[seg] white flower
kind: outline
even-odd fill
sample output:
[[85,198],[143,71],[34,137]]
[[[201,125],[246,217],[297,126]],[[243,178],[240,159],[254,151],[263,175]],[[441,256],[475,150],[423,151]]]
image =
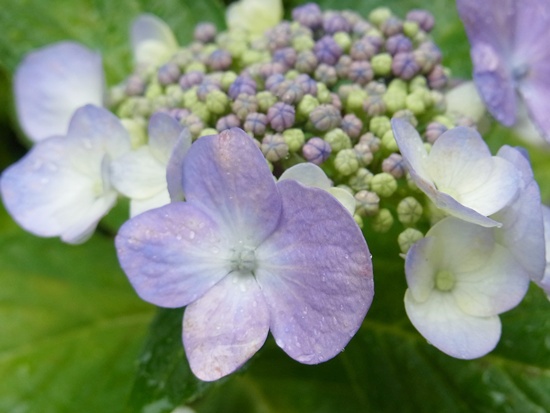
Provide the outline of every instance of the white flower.
[[481,120],[485,113],[486,109],[482,99],[473,81],[467,81],[469,82],[464,82],[448,91],[445,95],[446,110],[449,115],[458,114],[466,116],[472,120],[477,124]]
[[164,21],[151,14],[142,14],[134,20],[131,30],[131,41],[134,58],[136,65],[145,67],[150,66],[157,66],[168,60],[177,50],[178,44],[172,31]]
[[261,35],[268,29],[275,26],[281,21],[283,14],[282,0],[241,0],[229,5],[226,12],[226,19],[227,25],[230,30],[243,29],[254,35]]
[[167,114],[157,113],[151,117],[148,130],[149,138],[148,144],[126,154],[113,162],[111,168],[113,185],[124,195],[130,198],[130,213],[132,217],[145,211],[165,205],[171,201],[166,176],[168,168],[179,168],[187,151],[191,145],[191,137],[189,131],[185,129],[173,118]]

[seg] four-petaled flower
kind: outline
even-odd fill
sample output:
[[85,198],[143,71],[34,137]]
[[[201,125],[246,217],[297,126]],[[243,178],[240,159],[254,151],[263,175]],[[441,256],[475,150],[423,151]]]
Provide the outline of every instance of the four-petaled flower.
[[352,217],[335,198],[321,189],[306,187],[291,179],[275,182],[261,153],[254,142],[244,131],[234,128],[213,136],[202,137],[192,145],[183,163],[182,184],[187,202],[175,202],[136,216],[123,225],[116,239],[117,251],[121,265],[137,292],[143,299],[163,307],[186,307],[183,323],[183,342],[192,371],[202,380],[215,380],[236,370],[261,348],[270,330],[278,344],[289,356],[303,363],[314,364],[328,360],[339,353],[359,328],[373,298],[372,262],[364,237]]

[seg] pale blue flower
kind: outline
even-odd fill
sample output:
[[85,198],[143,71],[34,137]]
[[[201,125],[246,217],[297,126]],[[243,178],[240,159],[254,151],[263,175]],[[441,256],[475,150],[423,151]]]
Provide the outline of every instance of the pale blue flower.
[[275,182],[261,153],[252,139],[241,129],[230,129],[213,136],[202,137],[194,143],[184,159],[181,180],[187,202],[175,202],[136,216],[123,225],[116,239],[117,251],[121,265],[139,295],[148,302],[165,307],[186,307],[183,322],[183,342],[192,371],[202,380],[216,380],[236,370],[262,346],[270,330],[278,345],[293,359],[306,364],[323,362],[337,355],[359,328],[373,298],[372,265],[368,248],[361,232],[350,214],[331,196],[322,190],[303,186],[291,179]]
[[149,14],[142,14],[133,21],[130,33],[133,56],[136,64],[141,67],[158,66],[168,60],[178,49],[178,43],[172,31],[166,23],[155,15]]

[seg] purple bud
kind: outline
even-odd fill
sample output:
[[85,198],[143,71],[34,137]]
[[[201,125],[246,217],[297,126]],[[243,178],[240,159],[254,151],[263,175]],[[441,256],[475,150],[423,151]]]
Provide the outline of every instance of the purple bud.
[[238,117],[234,114],[229,114],[225,116],[220,118],[219,118],[216,124],[216,129],[220,132],[224,130],[233,128],[234,127],[240,127],[240,121]]
[[180,122],[185,118],[190,115],[191,112],[189,110],[181,108],[177,108],[169,110],[169,115],[171,116],[179,122]]
[[299,84],[298,84],[292,80],[285,80],[277,85],[276,89],[273,93],[282,101],[289,104],[295,104],[299,102],[304,96],[304,92]]
[[193,87],[198,85],[202,82],[204,78],[204,74],[201,72],[197,71],[193,71],[188,73],[181,76],[179,80],[180,87],[184,90],[187,90]]
[[359,137],[361,133],[363,127],[363,123],[356,115],[352,114],[348,114],[343,117],[340,127],[350,138],[355,139]]
[[368,145],[372,153],[376,153],[380,148],[381,142],[380,138],[376,137],[373,133],[369,132],[360,137],[359,142],[360,143],[364,143]]
[[327,35],[328,36],[324,36],[315,43],[313,50],[319,62],[328,64],[329,65],[335,65],[342,54],[343,53],[342,49],[338,44],[332,37]]
[[368,22],[364,20],[360,20],[354,24],[352,29],[353,33],[359,36],[363,36],[364,35],[368,32],[373,29],[373,26]]
[[335,67],[322,63],[316,68],[314,75],[315,79],[319,82],[324,84],[329,87],[333,86],[338,80],[338,76]]
[[170,62],[161,66],[158,70],[157,74],[157,78],[160,84],[164,86],[175,83],[177,82],[181,74],[179,66],[175,62]]
[[197,96],[201,101],[205,101],[208,94],[213,91],[216,90],[221,90],[221,87],[216,84],[212,82],[202,82],[197,88]]
[[232,104],[232,111],[236,114],[239,119],[244,120],[249,113],[257,112],[258,108],[258,104],[256,96],[242,93],[243,94],[239,94]]
[[448,78],[444,70],[443,66],[437,64],[428,75],[427,78],[429,87],[433,89],[440,89],[446,86],[448,81]]
[[283,48],[289,47],[291,42],[291,32],[290,27],[287,23],[289,22],[283,22],[266,32],[267,45],[270,51],[274,51]]
[[204,43],[212,42],[215,38],[217,31],[216,27],[214,24],[207,22],[202,22],[196,25],[194,32],[193,37],[197,41]]
[[281,75],[285,73],[287,68],[283,63],[279,62],[270,62],[268,63],[262,63],[259,68],[259,74],[264,80],[269,78],[271,76],[276,74]]
[[354,146],[353,151],[355,152],[356,156],[359,161],[361,165],[365,166],[369,165],[372,161],[374,157],[372,153],[368,144],[364,142],[359,142]]
[[433,28],[435,22],[433,15],[429,12],[425,10],[420,9],[416,9],[408,12],[406,19],[410,21],[416,22],[422,30],[426,32],[430,32]]
[[207,63],[210,68],[215,71],[223,71],[229,69],[232,63],[232,58],[231,54],[227,51],[222,49],[219,49],[212,52],[208,57]]
[[295,65],[297,57],[297,53],[295,49],[288,47],[274,51],[272,58],[272,61],[276,63],[280,63],[284,65],[288,68],[292,67]]
[[138,96],[143,94],[145,90],[146,85],[145,81],[138,75],[134,74],[127,79],[125,87],[125,91],[126,95],[131,96]]
[[419,72],[420,68],[414,57],[412,53],[405,52],[403,53],[399,53],[395,55],[392,61],[392,71],[395,76],[400,78],[404,80],[410,80]]
[[349,55],[342,55],[338,61],[338,62],[335,67],[338,77],[343,79],[348,77],[349,71],[350,66],[353,60],[352,59]]
[[381,29],[382,33],[387,37],[395,35],[402,32],[403,28],[403,25],[401,20],[395,17],[392,16],[388,18],[382,23],[380,30]]
[[390,174],[397,179],[402,178],[405,174],[406,170],[405,165],[403,159],[401,155],[396,153],[392,153],[391,155],[382,162],[382,171]]
[[272,128],[276,131],[280,132],[293,126],[295,119],[295,111],[294,107],[282,102],[278,102],[269,108],[267,115],[267,118]]
[[295,82],[301,87],[305,94],[309,94],[313,96],[316,96],[317,92],[317,85],[316,81],[306,74],[300,74],[300,75],[296,77]]
[[302,25],[308,27],[312,29],[316,29],[320,27],[323,21],[323,17],[322,12],[320,8],[317,4],[313,3],[308,3],[301,6],[294,8],[292,12],[292,16],[293,20],[298,21]]
[[365,85],[373,79],[374,75],[371,65],[368,61],[354,61],[350,66],[348,76],[350,80],[361,85]]
[[388,38],[386,41],[385,47],[388,53],[394,55],[400,52],[408,52],[412,51],[413,47],[412,41],[406,36],[402,34],[398,34]]
[[352,45],[350,49],[350,55],[353,60],[368,60],[372,58],[378,51],[378,47],[374,44],[367,38],[362,38],[355,41]]
[[305,51],[299,53],[296,61],[295,68],[299,71],[303,73],[312,73],[317,66],[319,62],[315,54],[311,51]]
[[204,123],[201,118],[197,114],[191,113],[186,117],[180,120],[180,123],[184,126],[188,128],[192,136],[198,137],[200,133],[204,128]]
[[256,82],[250,77],[241,75],[236,78],[229,88],[228,94],[232,99],[236,99],[240,94],[254,95],[256,92]]
[[368,95],[363,104],[363,108],[366,113],[371,117],[383,115],[386,111],[386,106],[382,96],[378,94]]
[[265,84],[265,89],[270,91],[273,93],[275,93],[277,89],[278,85],[285,81],[285,78],[283,74],[273,74],[267,78]]
[[327,131],[339,127],[342,119],[341,115],[340,110],[332,105],[326,104],[320,105],[311,112],[309,116],[309,119],[315,128],[320,131]]
[[302,148],[302,153],[305,159],[309,162],[319,165],[326,161],[330,155],[332,149],[329,143],[318,137],[312,137],[306,142]]
[[338,94],[334,93],[330,93],[330,97],[331,99],[330,104],[336,108],[340,111],[342,110],[342,103],[340,98]]
[[441,62],[442,55],[440,50],[432,41],[428,41],[422,43],[413,53],[423,73],[429,73],[437,64]]
[[323,17],[323,28],[326,33],[332,35],[338,32],[351,32],[352,27],[348,20],[343,16],[339,13],[335,12],[327,12]]
[[266,159],[272,162],[276,162],[287,157],[289,152],[289,148],[283,136],[279,134],[270,134],[265,136],[262,140],[260,148],[264,155]]
[[246,119],[244,123],[244,130],[251,133],[255,136],[264,136],[268,122],[266,114],[255,112],[247,115]]

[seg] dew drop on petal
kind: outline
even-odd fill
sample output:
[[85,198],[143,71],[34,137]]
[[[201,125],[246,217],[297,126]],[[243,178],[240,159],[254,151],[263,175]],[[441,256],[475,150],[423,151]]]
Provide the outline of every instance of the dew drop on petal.
[[190,231],[189,234],[189,239],[191,239],[191,240],[195,238],[195,233],[194,231]]

